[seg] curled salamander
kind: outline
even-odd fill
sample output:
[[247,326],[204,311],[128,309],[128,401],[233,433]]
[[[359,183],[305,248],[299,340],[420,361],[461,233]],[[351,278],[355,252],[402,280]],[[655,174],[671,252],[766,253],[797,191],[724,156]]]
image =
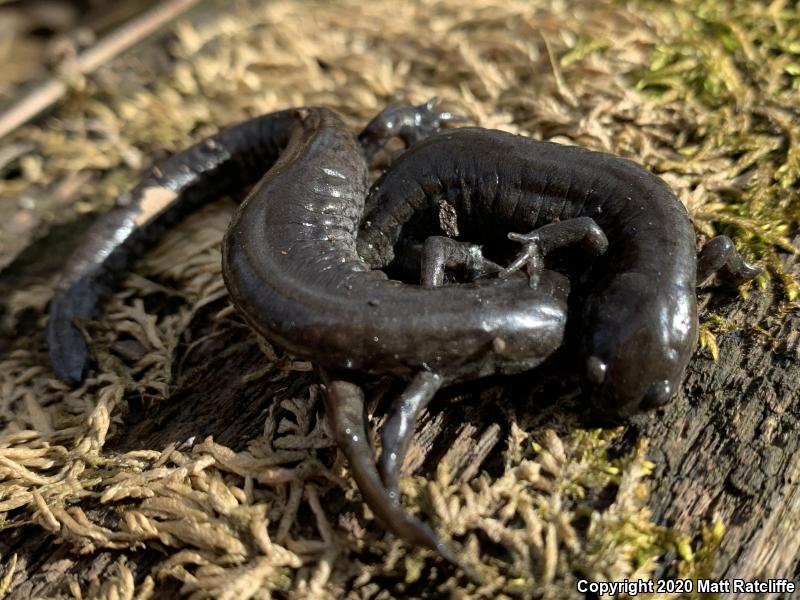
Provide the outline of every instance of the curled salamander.
[[[234,217],[223,245],[223,272],[234,303],[257,331],[318,365],[335,439],[346,455],[366,502],[385,526],[408,541],[433,548],[456,564],[459,559],[429,528],[399,507],[396,476],[412,434],[416,415],[442,385],[498,372],[513,372],[533,368],[562,343],[569,280],[542,267],[543,256],[551,250],[578,242],[597,260],[588,273],[599,291],[588,297],[583,321],[599,328],[598,344],[584,346],[598,406],[623,415],[645,403],[658,404],[673,390],[650,391],[662,381],[678,382],[696,340],[694,237],[683,207],[659,180],[634,164],[606,155],[540,143],[497,132],[470,130],[441,134],[418,144],[374,187],[366,225],[359,230],[367,189],[367,157],[388,138],[397,135],[409,144],[433,133],[450,115],[433,113],[430,105],[384,111],[356,139],[334,112],[324,109],[301,109],[270,114],[228,129],[170,159],[135,188],[130,202],[97,221],[84,245],[70,261],[52,305],[48,336],[54,368],[61,378],[74,383],[82,378],[87,364],[87,347],[71,321],[92,317],[130,263],[172,223],[196,205],[261,179]],[[441,237],[427,239],[423,248],[422,287],[391,280],[376,268],[390,263],[401,229],[420,207],[446,196],[460,222],[492,220],[526,247],[507,270],[482,256],[479,247]],[[636,323],[659,332],[643,335],[653,349],[665,348],[672,362],[655,364],[656,379],[622,377],[639,356],[616,353],[605,332],[617,311],[628,317],[637,311],[625,294],[626,281],[634,295],[652,291],[624,276],[617,282],[610,254],[626,269],[632,259],[663,253],[674,260],[643,265],[661,270],[666,296],[659,301],[661,322],[648,323],[652,310]],[[376,468],[364,425],[363,394],[348,375],[354,371],[394,375],[411,380],[384,427],[380,475]],[[713,244],[704,263],[709,271],[723,263],[740,274],[749,274],[731,247]],[[639,210],[678,228],[674,243],[663,225],[660,236],[640,235]],[[445,268],[467,265],[478,278],[471,284],[443,286]],[[669,328],[662,320],[670,317],[682,336],[675,349]],[[512,274],[527,265],[531,283]],[[647,238],[664,248],[647,250]],[[638,206],[622,203],[622,199],[639,198]],[[625,244],[627,234],[636,238],[628,251]],[[671,367],[663,379],[657,368]],[[500,270],[501,279],[486,276]]]
[[[336,440],[348,458],[354,476],[369,506],[388,528],[408,541],[433,548],[456,563],[455,555],[429,529],[400,508],[397,491],[398,471],[411,439],[416,416],[442,385],[496,373],[517,372],[535,367],[560,345],[565,325],[568,279],[554,272],[542,269],[534,289],[525,278],[484,278],[458,286],[440,286],[446,246],[466,251],[478,271],[491,272],[494,264],[470,252],[468,244],[427,244],[421,287],[392,280],[363,260],[357,251],[357,237],[367,191],[367,162],[356,140],[333,111],[305,110],[285,151],[236,212],[223,241],[223,272],[232,300],[254,329],[300,356],[309,358],[320,368],[326,406]],[[376,470],[364,423],[364,395],[352,381],[352,371],[393,375],[411,380],[395,404],[383,430],[381,473]],[[606,249],[605,234],[589,219],[583,218],[543,227],[537,233],[557,247],[581,243],[590,254],[599,255]],[[362,134],[362,140],[372,140],[375,123]],[[379,124],[394,117],[390,113],[379,116]]]
[[[451,114],[434,112],[430,103],[421,106],[387,109],[356,139],[333,110],[309,108],[277,112],[230,128],[174,156],[152,171],[132,192],[130,201],[100,218],[89,231],[86,242],[69,260],[50,309],[48,339],[53,367],[60,378],[73,383],[82,380],[89,361],[86,343],[72,322],[96,316],[103,301],[130,266],[173,223],[198,205],[260,179],[233,219],[223,245],[223,271],[233,302],[256,330],[299,356],[311,359],[321,369],[327,410],[338,443],[345,453],[367,504],[388,528],[410,542],[434,548],[453,562],[459,561],[429,528],[405,512],[380,479],[364,427],[362,391],[348,381],[347,372],[387,373],[412,379],[403,399],[420,407],[444,384],[498,372],[514,372],[535,367],[562,343],[569,281],[560,274],[545,270],[535,291],[523,278],[489,279],[462,286],[416,286],[393,281],[363,261],[356,251],[356,238],[367,192],[367,158],[391,137],[397,136],[410,144],[435,132],[442,121],[455,120]],[[402,426],[396,433],[394,456],[402,458],[414,428],[403,407],[390,422]],[[588,231],[602,252],[605,236],[594,226]]]
[[416,219],[428,219],[427,229],[435,228],[444,210],[455,211],[458,220],[448,227],[467,230],[492,245],[503,235],[523,244],[524,249],[501,276],[526,266],[533,286],[542,271],[543,255],[554,248],[551,236],[542,235],[557,223],[563,228],[555,237],[572,234],[588,217],[607,235],[608,247],[582,276],[585,293],[580,310],[580,349],[584,362],[584,385],[594,408],[612,417],[622,419],[640,410],[664,405],[676,392],[697,342],[696,280],[703,281],[716,271],[732,281],[750,280],[762,271],[744,262],[728,237],[720,236],[707,243],[697,261],[695,235],[685,208],[663,181],[632,161],[587,149],[534,140],[504,132],[473,128],[462,128],[441,133],[410,148],[372,188],[359,241],[359,252],[376,266],[386,266],[405,226]]

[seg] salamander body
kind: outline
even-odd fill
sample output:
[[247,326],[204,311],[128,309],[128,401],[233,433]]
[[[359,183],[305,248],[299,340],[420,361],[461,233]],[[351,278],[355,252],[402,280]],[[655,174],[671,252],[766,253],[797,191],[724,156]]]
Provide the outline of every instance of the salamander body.
[[223,244],[223,273],[233,301],[255,329],[294,353],[326,367],[410,377],[423,370],[440,374],[446,382],[496,373],[525,370],[539,363],[560,344],[565,322],[567,279],[548,270],[537,288],[532,290],[523,279],[488,279],[458,286],[422,287],[388,279],[382,271],[371,268],[357,253],[356,243],[367,191],[367,163],[355,138],[332,110],[307,110],[283,155],[241,206],[230,225]]
[[580,311],[581,345],[586,382],[594,406],[611,416],[626,417],[644,407],[663,405],[677,390],[697,340],[696,277],[697,264],[694,232],[684,206],[660,179],[633,162],[599,152],[533,140],[503,132],[469,128],[447,131],[419,143],[403,155],[372,189],[359,242],[361,253],[380,266],[393,258],[393,250],[405,225],[426,212],[433,227],[443,206],[456,207],[457,227],[496,245],[509,232],[526,233],[546,224],[583,217],[594,219],[610,242],[604,255],[593,261],[585,278],[586,296]]
[[[255,331],[317,365],[333,435],[346,456],[364,498],[383,525],[407,541],[433,548],[453,563],[463,566],[458,556],[429,528],[399,506],[398,478],[417,416],[441,386],[457,381],[534,368],[561,345],[566,323],[569,279],[543,267],[547,253],[577,244],[591,259],[581,279],[581,345],[587,390],[595,407],[617,417],[666,402],[677,389],[697,339],[695,236],[684,208],[662,181],[635,164],[606,154],[534,141],[496,131],[461,129],[433,135],[453,115],[433,112],[433,102],[421,106],[386,109],[356,138],[333,110],[309,107],[269,114],[227,129],[178,154],[153,171],[132,191],[130,201],[100,218],[67,266],[50,309],[48,340],[54,371],[67,382],[78,383],[89,364],[87,347],[73,320],[92,318],[134,260],[172,224],[198,205],[258,181],[233,218],[223,242],[223,274],[233,302]],[[352,381],[353,372],[398,376],[409,381],[382,427],[382,454],[376,466],[365,428],[363,392]],[[420,286],[389,279],[382,269],[392,264],[409,228],[420,235]],[[742,279],[759,272],[742,261],[727,238],[716,238],[700,261],[702,277],[720,268]],[[375,185],[368,197],[368,158],[394,135],[413,145]],[[479,243],[500,246],[506,235],[524,246],[518,257],[505,269],[485,256]],[[467,269],[474,281],[447,286],[445,270]],[[528,269],[528,279],[515,271]]]

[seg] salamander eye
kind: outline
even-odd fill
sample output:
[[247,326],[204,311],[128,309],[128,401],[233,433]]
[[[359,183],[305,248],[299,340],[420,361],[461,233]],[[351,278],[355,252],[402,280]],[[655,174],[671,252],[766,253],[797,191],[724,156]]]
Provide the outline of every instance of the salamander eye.
[[667,380],[663,380],[652,384],[647,391],[642,399],[641,407],[645,409],[653,409],[662,406],[668,402],[672,396],[673,391],[671,383]]
[[596,385],[601,385],[605,379],[607,368],[607,364],[602,361],[601,359],[596,356],[591,356],[587,359],[586,366],[586,376],[589,381],[590,382]]

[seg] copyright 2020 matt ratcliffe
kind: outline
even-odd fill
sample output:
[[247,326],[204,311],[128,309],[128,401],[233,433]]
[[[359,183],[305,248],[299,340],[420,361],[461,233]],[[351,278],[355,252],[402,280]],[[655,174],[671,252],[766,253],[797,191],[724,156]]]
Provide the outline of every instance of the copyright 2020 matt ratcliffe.
[[639,594],[650,593],[658,593],[675,594],[696,592],[701,593],[750,593],[754,594],[781,593],[794,593],[797,587],[793,581],[786,579],[747,580],[741,579],[668,579],[657,580],[643,579],[615,581],[590,581],[582,579],[577,582],[577,592],[582,593],[591,593],[601,597],[612,597],[622,594],[633,597]]

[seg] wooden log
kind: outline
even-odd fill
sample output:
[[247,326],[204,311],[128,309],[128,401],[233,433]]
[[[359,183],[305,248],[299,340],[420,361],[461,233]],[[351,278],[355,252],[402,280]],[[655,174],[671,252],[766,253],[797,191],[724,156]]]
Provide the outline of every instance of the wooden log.
[[[689,367],[682,396],[664,409],[633,418],[620,440],[618,451],[626,451],[642,436],[649,438],[649,456],[656,465],[652,479],[650,504],[657,522],[686,531],[696,530],[698,523],[719,519],[726,529],[711,576],[719,578],[796,578],[800,553],[800,438],[796,435],[800,403],[800,316],[793,312],[781,317],[774,315],[774,292],[753,291],[745,302],[717,288],[710,292],[713,309],[732,323],[760,326],[759,330],[736,328],[718,337],[720,356],[716,362],[699,352]],[[302,395],[314,379],[311,373],[298,373],[276,383],[264,377],[245,382],[245,375],[264,367],[266,359],[253,338],[234,328],[198,349],[176,392],[153,413],[134,414],[106,448],[122,451],[134,448],[160,449],[173,442],[212,435],[219,442],[240,450],[246,441],[258,435],[270,403]],[[465,480],[499,456],[507,430],[507,421],[498,411],[497,397],[505,395],[507,403],[524,402],[531,392],[519,389],[536,380],[535,375],[513,380],[515,391],[502,382],[465,385],[436,399],[421,420],[407,466],[430,476],[445,452],[458,477]],[[67,548],[52,544],[53,538],[36,526],[24,522],[4,532],[0,547],[4,566],[15,553],[18,559],[8,598],[19,599],[65,593],[69,578],[88,584],[92,577],[106,576],[117,555],[111,551],[77,557]],[[139,582],[163,555],[149,548],[130,554],[128,564]],[[540,384],[540,396],[529,411],[559,401],[563,389],[546,394]],[[569,358],[563,355],[545,366],[555,380]],[[176,590],[174,582],[158,586],[156,597],[170,597]],[[536,425],[541,428],[552,426],[552,415]],[[798,263],[792,258],[786,265],[796,273]],[[376,417],[383,411],[385,402],[377,404]],[[586,425],[596,425],[589,416]]]

